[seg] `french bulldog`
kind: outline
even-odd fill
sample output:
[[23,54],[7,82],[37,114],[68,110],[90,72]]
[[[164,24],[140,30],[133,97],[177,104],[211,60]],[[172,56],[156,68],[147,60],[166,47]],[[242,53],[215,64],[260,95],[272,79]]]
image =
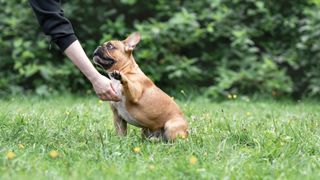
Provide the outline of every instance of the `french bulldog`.
[[182,112],[174,100],[154,84],[141,70],[135,60],[132,53],[134,49],[139,42],[141,38],[139,33],[133,33],[123,41],[115,40],[111,40],[104,43],[95,49],[93,60],[94,62],[105,69],[112,81],[113,86],[118,94],[122,99],[118,102],[110,101],[110,103],[114,118],[114,123],[117,134],[124,136],[127,132],[127,123],[142,128],[141,134],[143,138],[152,138],[163,139],[167,141],[173,141],[177,138],[186,138],[188,134],[188,124]]

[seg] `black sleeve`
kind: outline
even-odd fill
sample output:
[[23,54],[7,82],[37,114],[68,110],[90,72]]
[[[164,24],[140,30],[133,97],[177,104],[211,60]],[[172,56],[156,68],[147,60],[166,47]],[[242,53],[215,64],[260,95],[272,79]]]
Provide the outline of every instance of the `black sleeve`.
[[73,43],[76,39],[77,41],[77,37],[75,36],[73,28],[69,20],[65,17],[63,12],[61,8],[60,0],[29,0],[29,3],[33,10],[43,31],[45,34],[50,36],[52,41],[56,43],[63,52],[71,43]]

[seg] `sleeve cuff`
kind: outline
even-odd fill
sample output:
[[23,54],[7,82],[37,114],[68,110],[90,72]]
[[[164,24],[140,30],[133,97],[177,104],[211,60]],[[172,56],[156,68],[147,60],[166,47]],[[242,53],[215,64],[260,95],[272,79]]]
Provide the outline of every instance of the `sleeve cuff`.
[[77,40],[77,37],[73,34],[66,36],[60,38],[56,40],[55,41],[55,42],[58,46],[63,53],[67,47],[68,48],[73,42]]

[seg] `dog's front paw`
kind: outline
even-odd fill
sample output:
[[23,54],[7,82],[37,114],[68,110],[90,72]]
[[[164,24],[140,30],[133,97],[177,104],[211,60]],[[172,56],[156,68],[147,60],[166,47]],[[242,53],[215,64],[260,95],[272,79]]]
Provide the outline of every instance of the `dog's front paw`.
[[112,75],[110,76],[117,80],[121,81],[122,79],[121,73],[118,71],[117,70],[113,71],[110,75]]

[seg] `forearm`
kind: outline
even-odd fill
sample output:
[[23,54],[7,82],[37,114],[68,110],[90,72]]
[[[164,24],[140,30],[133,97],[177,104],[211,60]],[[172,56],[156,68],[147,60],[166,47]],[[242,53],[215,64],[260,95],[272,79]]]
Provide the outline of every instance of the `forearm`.
[[78,40],[77,40],[73,42],[64,52],[68,57],[80,70],[91,82],[94,82],[96,78],[100,75],[99,73],[94,67],[87,56]]

